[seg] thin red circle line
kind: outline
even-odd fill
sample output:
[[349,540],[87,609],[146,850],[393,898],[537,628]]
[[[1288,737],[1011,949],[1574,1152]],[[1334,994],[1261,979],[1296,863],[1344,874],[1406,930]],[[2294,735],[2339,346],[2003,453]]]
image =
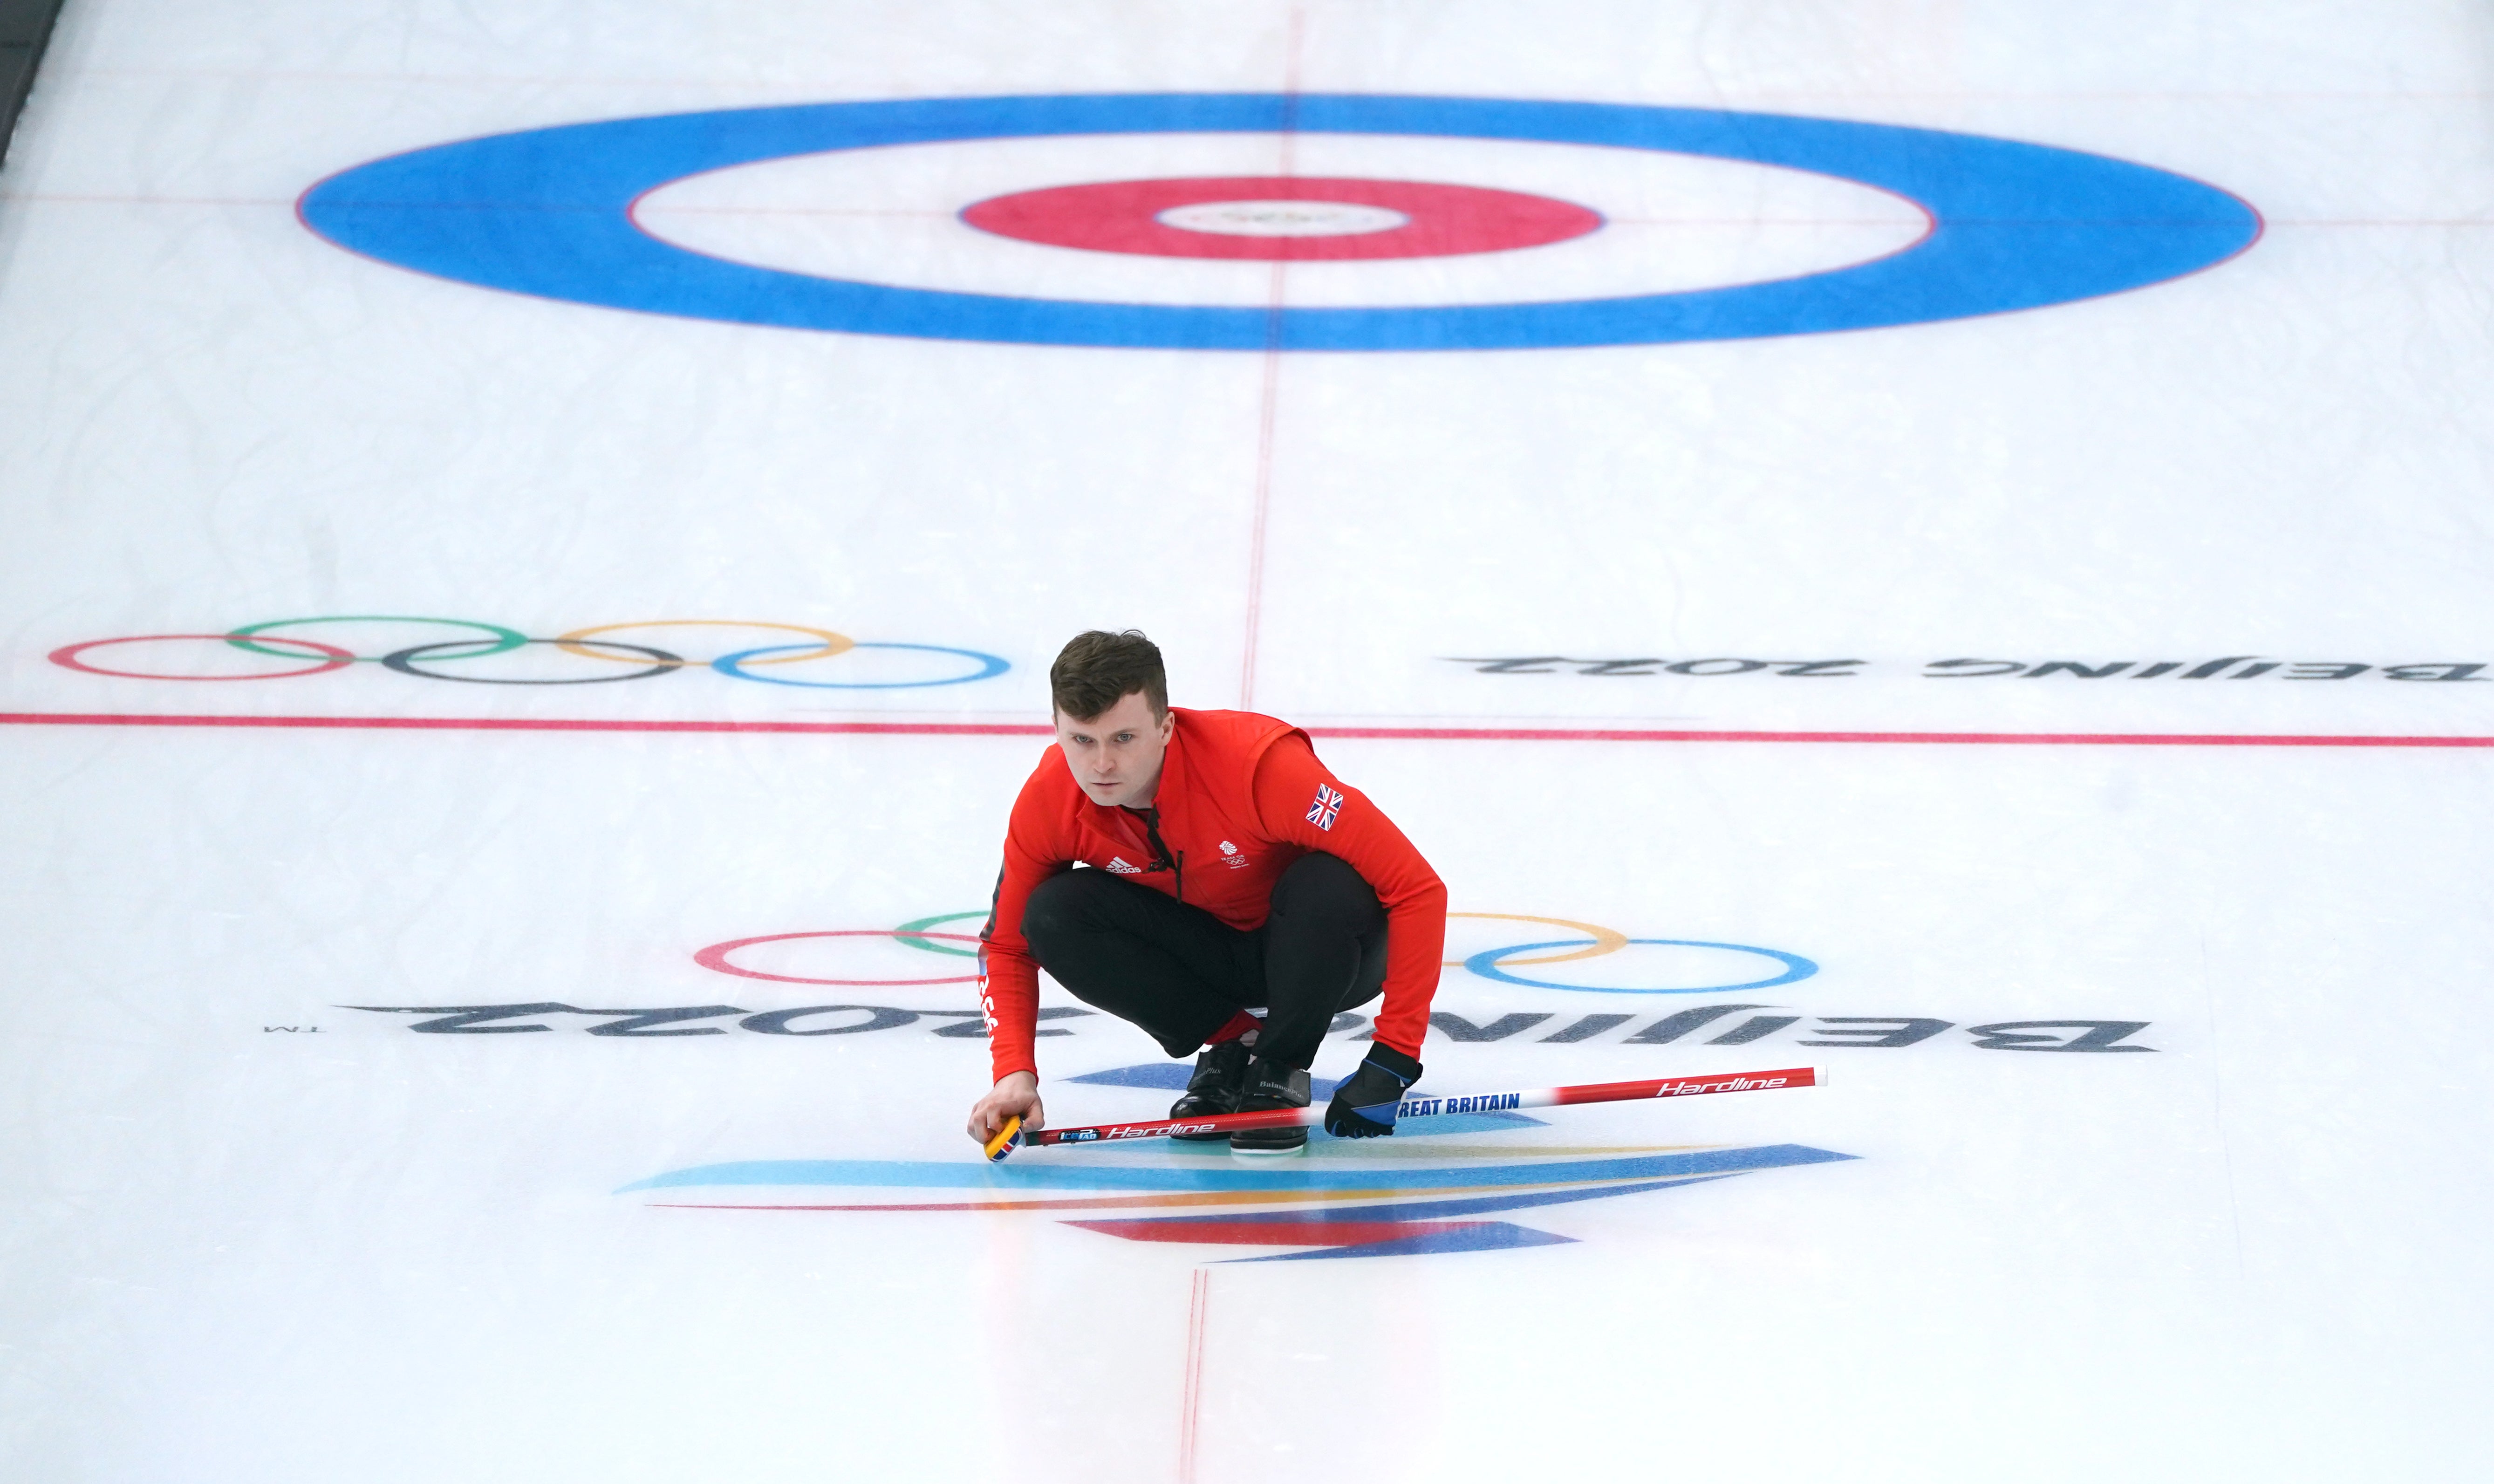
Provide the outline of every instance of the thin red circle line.
[[[773,982],[841,986],[892,986],[969,983],[977,981],[978,975],[920,979],[859,980],[815,978],[771,974],[741,967],[729,961],[728,954],[740,948],[761,943],[805,939],[854,936],[903,936],[899,929],[850,929],[796,932],[756,936],[713,945],[694,954],[695,963],[719,973]],[[965,942],[981,941],[972,935],[918,931],[905,934],[910,937],[942,938]]]
[[[1834,743],[1877,744],[2386,747],[2421,748],[2494,748],[2494,736],[2383,734],[2198,734],[1779,731],[1454,727],[1309,726],[1311,737],[1351,740]],[[559,719],[384,716],[0,712],[0,725],[220,727],[334,730],[532,731],[584,733],[1054,737],[1048,725],[1013,723],[794,722]]]

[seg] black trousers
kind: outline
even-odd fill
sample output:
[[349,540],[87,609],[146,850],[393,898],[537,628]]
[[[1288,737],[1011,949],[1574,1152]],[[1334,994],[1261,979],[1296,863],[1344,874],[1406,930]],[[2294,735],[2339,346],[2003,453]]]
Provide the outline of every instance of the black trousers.
[[1173,1057],[1189,1056],[1242,1008],[1267,1012],[1254,1051],[1260,1058],[1293,1069],[1308,1069],[1335,1015],[1380,995],[1386,968],[1386,918],[1374,890],[1348,863],[1326,853],[1311,853],[1288,865],[1272,890],[1268,922],[1251,932],[1232,928],[1207,911],[1101,869],[1069,869],[1035,889],[1025,906],[1021,929],[1036,960],[1080,999],[1144,1029]]

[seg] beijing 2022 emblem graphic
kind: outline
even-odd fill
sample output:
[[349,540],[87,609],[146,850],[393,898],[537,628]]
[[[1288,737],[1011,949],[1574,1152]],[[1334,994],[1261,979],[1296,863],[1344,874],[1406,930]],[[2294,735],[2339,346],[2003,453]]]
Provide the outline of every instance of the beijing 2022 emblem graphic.
[[[1514,1108],[1663,1095],[1641,1081],[1556,1087],[1556,1100],[1461,1099],[1419,1093],[1392,1155],[1314,1132],[1303,1169],[1240,1169],[1226,1153],[1200,1159],[1151,1136],[1167,1125],[1066,1131],[1095,1137],[1080,1156],[1014,1161],[839,1158],[738,1160],[661,1171],[622,1188],[654,1205],[711,1210],[840,1213],[867,1222],[883,1213],[1017,1213],[1107,1236],[1179,1248],[1269,1247],[1300,1250],[1237,1261],[1423,1255],[1555,1245],[1574,1239],[1493,1217],[1549,1206],[1619,1197],[1859,1157],[1795,1142],[1550,1145],[1514,1138],[1546,1123]],[[1915,1014],[1823,1014],[1719,996],[1786,989],[1819,974],[1814,959],[1768,947],[1642,935],[1574,918],[1457,910],[1448,919],[1510,924],[1522,941],[1467,953],[1443,963],[1487,984],[1534,991],[1627,997],[1628,1010],[1525,1008],[1501,1013],[1432,1011],[1432,1034],[1455,1045],[1531,1040],[1563,1055],[1613,1061],[1625,1047],[1771,1047],[1774,1059],[1930,1050],[2133,1056],[2159,1050],[2137,1040],[2150,1022],[2091,1016],[1965,1024]],[[928,1035],[952,1044],[986,1040],[982,1010],[922,1001],[908,991],[975,984],[978,937],[965,929],[986,908],[928,915],[894,926],[773,932],[714,943],[690,954],[699,967],[738,980],[837,989],[835,999],[764,1009],[758,1003],[585,1006],[554,1001],[338,1007],[397,1019],[403,1030],[431,1038],[586,1035],[615,1048],[685,1046],[731,1035],[836,1048],[890,1036]],[[1070,1083],[1145,1091],[1156,1105],[1188,1083],[1186,1063],[1155,1062],[1075,1075]],[[1682,951],[1677,972],[1624,968],[1608,979],[1588,969],[1635,946]],[[1059,1005],[1039,1010],[1039,1038],[1071,1038],[1094,1012]],[[1668,1089],[1736,1091],[1783,1073],[1675,1079],[1729,1085]],[[873,957],[877,944],[913,951],[928,973]],[[1365,1015],[1342,1012],[1328,1034],[1364,1040]],[[1322,1102],[1336,1084],[1317,1077],[1313,1097]],[[1823,1069],[1796,1086],[1822,1085]]]
[[[440,144],[351,167],[310,188],[298,203],[306,226],[338,246],[386,263],[479,287],[609,308],[770,327],[1019,345],[1269,351],[1473,350],[1653,345],[1879,329],[2039,308],[2150,287],[2223,262],[2259,239],[2262,219],[2248,203],[2218,188],[2148,166],[2046,145],[1921,128],[1717,109],[1428,96],[1176,93],[931,99],[730,109],[574,124]],[[644,229],[634,205],[676,181],[744,166],[901,145],[1135,136],[1248,135],[1518,142],[1686,156],[1804,172],[1882,192],[1918,207],[1929,227],[1903,248],[1820,271],[1718,287],[1503,302],[1313,306],[1116,302],[932,288],[794,271],[690,250]],[[1049,247],[1151,257],[1341,262],[1560,249],[1603,230],[1600,212],[1552,196],[1444,181],[1236,175],[1117,181],[1029,180],[1026,188],[950,204],[963,229]]]

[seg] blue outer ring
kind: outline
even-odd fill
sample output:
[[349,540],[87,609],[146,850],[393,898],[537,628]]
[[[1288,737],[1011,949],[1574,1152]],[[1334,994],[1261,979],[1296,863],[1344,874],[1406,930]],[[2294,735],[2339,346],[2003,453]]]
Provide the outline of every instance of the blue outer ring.
[[914,688],[972,682],[1005,673],[1010,667],[1008,660],[982,652],[956,648],[914,644],[855,642],[851,648],[921,651],[964,656],[979,662],[981,668],[974,674],[929,681],[887,682],[842,682],[796,680],[749,673],[742,668],[742,662],[760,655],[799,650],[817,649],[817,645],[803,644],[756,648],[720,656],[710,663],[712,668],[721,674],[739,680],[809,688]]
[[[439,145],[365,164],[317,184],[298,202],[302,221],[333,243],[389,263],[478,286],[588,304],[757,325],[952,340],[1072,346],[1247,350],[1429,350],[1583,347],[1742,339],[1909,324],[2039,307],[2150,286],[2223,261],[2258,239],[2262,220],[2246,202],[2210,185],[2126,161],[2011,140],[1897,126],[1708,109],[1414,96],[1129,93],[808,105],[653,116],[548,128]],[[1603,299],[1411,308],[1271,309],[1086,302],[915,289],[781,271],[695,254],[641,232],[627,213],[639,196],[693,173],[811,153],[911,143],[1100,134],[1285,132],[1494,138],[1656,150],[1758,163],[1832,175],[1908,197],[1932,214],[1936,229],[1908,251],[1825,273],[1737,287]]]
[[1818,970],[1816,963],[1797,955],[1759,947],[1689,940],[1629,939],[1627,943],[1654,946],[1685,946],[1729,950],[1771,957],[1784,964],[1786,972],[1777,977],[1744,984],[1678,988],[1649,988],[1574,984],[1537,981],[1512,975],[1496,966],[1499,959],[1541,949],[1587,947],[1595,940],[1559,940],[1489,950],[1470,956],[1463,964],[1470,972],[1503,983],[1528,986],[1603,993],[1670,994],[1707,993],[1777,987],[1813,976]]

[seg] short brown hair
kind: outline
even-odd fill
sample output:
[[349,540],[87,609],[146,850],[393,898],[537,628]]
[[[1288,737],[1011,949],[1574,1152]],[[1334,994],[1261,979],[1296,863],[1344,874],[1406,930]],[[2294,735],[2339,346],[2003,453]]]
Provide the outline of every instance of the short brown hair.
[[1165,671],[1160,650],[1140,631],[1131,629],[1116,633],[1093,630],[1079,634],[1064,647],[1049,672],[1053,709],[1074,720],[1087,720],[1109,712],[1126,695],[1141,691],[1158,718],[1169,712]]

